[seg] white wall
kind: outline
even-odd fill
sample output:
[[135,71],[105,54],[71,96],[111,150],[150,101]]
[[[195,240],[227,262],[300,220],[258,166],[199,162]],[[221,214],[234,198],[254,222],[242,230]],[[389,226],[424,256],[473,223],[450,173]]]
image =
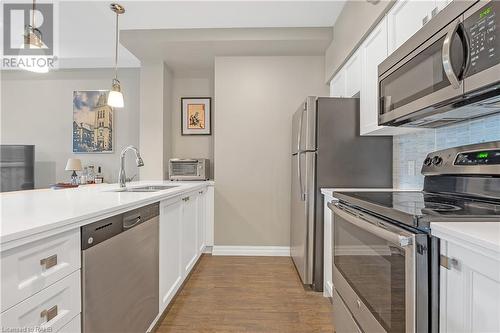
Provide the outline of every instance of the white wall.
[[[131,144],[139,145],[139,71],[135,69],[120,70],[119,75],[125,99],[125,108],[114,110],[114,152],[105,154],[72,154],[72,112],[73,90],[98,90],[110,88],[113,71],[108,69],[86,69],[57,71],[42,75],[16,71],[2,72],[1,83],[1,143],[6,144],[34,144],[36,148],[35,182],[37,188],[45,187],[56,182],[69,180],[71,172],[64,171],[67,159],[71,157],[81,158],[84,165],[102,166],[105,182],[117,182],[119,168],[119,153],[124,146]],[[129,176],[138,173],[133,157],[127,160],[127,171]],[[145,163],[150,162],[145,158]]]
[[215,173],[216,186],[215,209],[215,245],[276,246],[289,246],[291,170],[291,135],[292,115],[308,95],[328,95],[328,88],[324,83],[324,57],[303,57],[217,57],[215,63],[215,122],[216,126],[214,147],[216,164]]
[[140,175],[142,180],[159,180],[167,178],[168,170],[167,162],[170,157],[171,151],[171,140],[170,136],[171,116],[171,93],[173,76],[171,72],[163,62],[157,62],[153,63],[143,63],[140,73],[140,151],[145,163],[144,167],[140,168]]
[[214,164],[213,145],[214,119],[214,100],[212,99],[212,135],[208,136],[204,136],[191,135],[185,136],[181,135],[181,98],[184,97],[213,97],[213,77],[202,77],[198,78],[186,77],[175,77],[173,81],[172,104],[172,123],[171,128],[172,152],[171,156],[177,158],[208,158],[211,162],[211,177],[213,177]]

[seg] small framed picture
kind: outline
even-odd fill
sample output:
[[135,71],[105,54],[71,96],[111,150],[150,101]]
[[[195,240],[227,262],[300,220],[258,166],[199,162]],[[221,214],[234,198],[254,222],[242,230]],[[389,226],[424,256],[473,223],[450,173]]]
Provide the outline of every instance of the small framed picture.
[[211,135],[211,97],[187,97],[185,98],[181,98],[181,135]]

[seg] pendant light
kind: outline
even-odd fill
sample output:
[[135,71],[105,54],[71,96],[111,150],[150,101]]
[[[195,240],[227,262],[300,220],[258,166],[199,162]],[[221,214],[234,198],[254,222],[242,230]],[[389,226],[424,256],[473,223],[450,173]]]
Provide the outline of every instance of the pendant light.
[[124,100],[123,95],[121,91],[121,87],[120,82],[117,77],[118,55],[119,28],[118,23],[119,15],[125,13],[125,9],[122,5],[115,3],[110,4],[110,8],[116,15],[116,22],[115,45],[115,75],[112,81],[112,86],[111,90],[108,95],[107,104],[112,107],[119,108],[124,107]]
[[[46,47],[42,39],[42,32],[36,27],[35,22],[36,2],[33,0],[32,15],[30,24],[26,25],[23,36],[24,41],[23,48],[36,49],[42,50]],[[48,66],[31,66],[24,62],[20,62],[19,68],[29,71],[39,73],[47,73],[49,70]]]

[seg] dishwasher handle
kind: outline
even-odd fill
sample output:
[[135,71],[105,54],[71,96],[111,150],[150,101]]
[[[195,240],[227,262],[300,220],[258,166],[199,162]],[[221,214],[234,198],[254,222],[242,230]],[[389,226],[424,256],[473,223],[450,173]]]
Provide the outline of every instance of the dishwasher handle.
[[123,230],[127,230],[132,228],[141,223],[142,222],[140,214],[135,216],[132,216],[124,218],[123,221]]

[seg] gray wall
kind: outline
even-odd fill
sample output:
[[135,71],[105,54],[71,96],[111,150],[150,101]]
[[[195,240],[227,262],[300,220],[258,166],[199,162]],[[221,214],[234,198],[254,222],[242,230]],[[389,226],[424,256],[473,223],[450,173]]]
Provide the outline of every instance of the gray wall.
[[[72,154],[72,103],[74,90],[98,90],[110,88],[113,71],[108,69],[84,69],[80,70],[64,70],[51,72],[47,74],[37,74],[15,71],[3,71],[1,79],[1,144],[34,144],[36,148],[36,166],[35,179],[37,188],[45,187],[56,182],[68,181],[72,172],[64,171],[68,157],[80,158],[84,165],[92,164],[103,168],[104,177],[106,182],[116,182],[119,168],[119,154],[122,148],[129,144],[139,145],[139,71],[135,69],[120,70],[119,75],[125,99],[125,108],[114,110],[114,152],[105,154]],[[138,172],[131,157],[127,164],[128,176]]]
[[[186,77],[174,77],[172,89],[172,121],[171,128],[172,152],[171,156],[177,158],[208,158],[211,162],[211,178],[213,178],[214,162],[213,146],[214,118],[215,112],[213,96],[213,77],[202,77],[198,78]],[[203,135],[197,136],[198,135],[181,136],[181,97],[212,97],[212,135],[208,136]]]
[[383,17],[396,0],[383,0],[378,2],[358,1],[347,1],[343,9],[333,27],[333,39],[331,44],[327,50],[325,56],[325,82],[329,82],[335,73],[349,57],[371,30]]
[[264,246],[289,246],[291,169],[291,126],[292,116],[307,95],[327,95],[328,90],[324,82],[324,57],[309,57],[217,57],[215,63],[215,123],[216,127],[214,147],[216,164],[215,173],[215,245]]

